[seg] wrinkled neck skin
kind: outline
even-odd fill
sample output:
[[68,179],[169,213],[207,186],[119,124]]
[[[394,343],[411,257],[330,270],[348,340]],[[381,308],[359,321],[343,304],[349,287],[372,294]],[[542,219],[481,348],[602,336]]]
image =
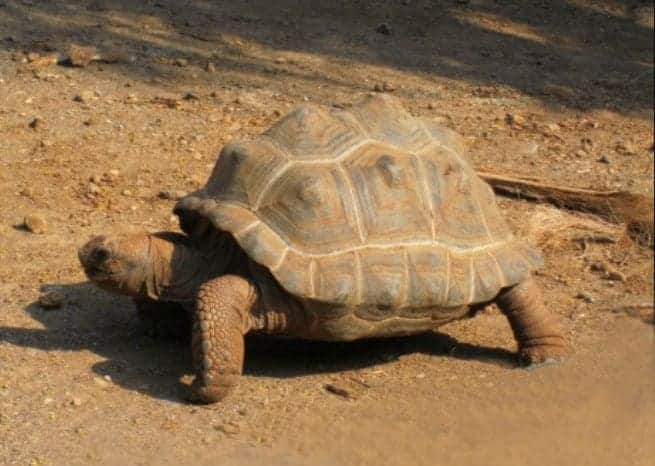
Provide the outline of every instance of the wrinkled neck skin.
[[208,280],[226,274],[236,274],[243,275],[247,270],[247,260],[232,238],[225,234],[218,234],[208,246],[200,248],[183,235],[166,233],[157,233],[149,236],[150,240],[148,257],[149,261],[144,291],[148,298],[159,301],[168,301],[191,305],[194,301],[199,287]]

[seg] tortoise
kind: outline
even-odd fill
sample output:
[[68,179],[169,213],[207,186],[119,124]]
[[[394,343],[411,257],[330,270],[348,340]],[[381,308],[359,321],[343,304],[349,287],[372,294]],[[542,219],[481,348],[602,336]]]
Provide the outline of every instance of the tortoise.
[[432,121],[411,116],[394,96],[375,94],[345,110],[310,104],[299,107],[255,139],[231,142],[223,148],[206,186],[178,201],[174,209],[183,232],[93,237],[78,253],[87,276],[102,288],[132,296],[140,303],[177,303],[192,312],[191,343],[196,377],[187,392],[191,400],[208,403],[220,400],[234,388],[242,372],[245,334],[253,332],[330,341],[417,334],[470,315],[490,303],[496,303],[508,319],[518,344],[519,361],[531,365],[562,359],[567,349],[557,316],[547,310],[532,272],[543,264],[539,251],[511,233],[496,204],[492,188],[480,179],[463,157],[464,145],[458,133]]

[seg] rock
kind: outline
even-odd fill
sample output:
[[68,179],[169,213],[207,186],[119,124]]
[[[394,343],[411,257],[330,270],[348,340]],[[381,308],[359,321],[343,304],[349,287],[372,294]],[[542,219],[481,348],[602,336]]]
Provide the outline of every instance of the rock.
[[392,83],[388,82],[385,82],[381,84],[376,84],[374,87],[374,91],[377,92],[392,92],[396,90],[396,88]]
[[34,130],[42,130],[46,128],[47,128],[46,121],[39,117],[35,117],[29,124],[29,127]]
[[623,155],[627,155],[631,156],[636,154],[636,150],[634,146],[629,142],[625,141],[621,141],[616,144],[615,148],[616,152]]
[[71,400],[70,404],[73,406],[78,407],[82,405],[82,401],[81,398],[75,397]]
[[595,301],[594,300],[593,296],[588,293],[584,292],[580,292],[574,297],[577,299],[579,299],[587,303],[592,303]]
[[507,113],[505,117],[505,119],[506,123],[510,125],[519,127],[523,126],[526,122],[525,118],[520,115]]
[[24,217],[24,225],[27,230],[33,233],[38,234],[44,234],[47,230],[47,223],[45,219],[41,216],[37,214],[29,214]]
[[570,88],[565,86],[552,84],[546,84],[542,90],[543,94],[548,95],[552,95],[564,100],[569,100],[575,98],[575,92]]
[[237,423],[231,422],[228,422],[220,424],[214,426],[214,429],[224,433],[224,434],[229,435],[233,435],[238,434],[241,430],[241,426]]
[[94,377],[93,381],[95,385],[102,389],[106,389],[110,387],[111,386],[110,382],[106,380],[103,378],[98,377]]
[[610,164],[611,162],[611,161],[606,155],[602,155],[596,160],[601,163]]
[[59,60],[57,55],[52,54],[46,55],[40,55],[37,53],[32,52],[28,54],[27,59],[33,69],[36,68],[45,68],[57,64]]
[[381,23],[381,24],[377,26],[376,31],[377,32],[384,35],[391,35],[392,32],[389,26],[385,23]]
[[84,67],[90,64],[93,60],[98,59],[97,51],[95,47],[89,46],[82,46],[73,44],[69,49],[68,57],[71,65],[77,67]]
[[84,90],[73,98],[74,101],[82,103],[88,103],[95,99],[95,96],[93,92],[89,90]]
[[92,182],[91,181],[88,185],[87,190],[88,193],[94,195],[96,195],[100,193],[101,192],[101,188],[96,184]]
[[205,70],[209,73],[214,73],[216,72],[216,68],[214,64],[212,62],[208,62],[205,67]]
[[178,58],[174,60],[174,64],[179,67],[185,67],[189,65],[189,61],[187,59],[183,58]]
[[54,291],[49,291],[43,294],[39,297],[38,302],[39,306],[45,309],[58,309],[63,305],[65,300],[65,296],[61,292],[52,290]]
[[124,196],[128,197],[132,195],[132,191],[128,189],[125,189],[120,193]]
[[161,199],[168,200],[178,200],[182,198],[187,196],[188,192],[181,190],[177,190],[173,191],[160,191],[157,196]]

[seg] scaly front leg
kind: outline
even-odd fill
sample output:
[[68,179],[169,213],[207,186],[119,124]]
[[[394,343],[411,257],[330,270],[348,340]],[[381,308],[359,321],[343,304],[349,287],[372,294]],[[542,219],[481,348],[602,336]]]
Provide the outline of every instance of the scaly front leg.
[[236,385],[242,373],[244,357],[244,336],[252,327],[253,321],[251,313],[259,298],[256,288],[247,280],[239,276],[227,275],[212,280],[202,285],[198,293],[192,331],[192,351],[196,376],[190,388],[189,398],[194,402],[212,403],[223,399]]

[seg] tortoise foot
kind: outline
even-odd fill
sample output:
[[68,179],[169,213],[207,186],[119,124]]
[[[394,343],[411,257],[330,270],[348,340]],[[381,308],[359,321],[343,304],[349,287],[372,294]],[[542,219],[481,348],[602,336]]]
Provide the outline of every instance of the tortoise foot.
[[238,381],[239,376],[231,375],[221,377],[217,382],[209,384],[204,383],[196,378],[191,385],[183,385],[181,395],[184,399],[193,403],[202,404],[209,404],[221,401],[232,392]]
[[567,352],[565,345],[538,345],[527,347],[520,349],[518,356],[520,364],[532,368],[536,368],[545,365],[557,364],[565,360]]

